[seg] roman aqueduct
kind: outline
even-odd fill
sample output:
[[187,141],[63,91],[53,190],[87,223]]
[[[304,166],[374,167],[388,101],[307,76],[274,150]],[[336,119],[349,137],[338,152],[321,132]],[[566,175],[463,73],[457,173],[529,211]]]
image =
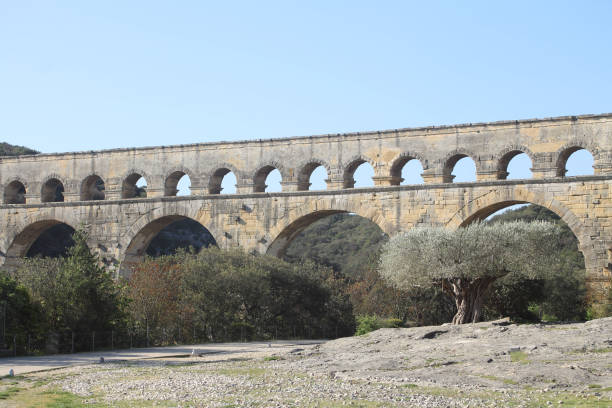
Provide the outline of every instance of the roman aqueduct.
[[[439,225],[456,228],[513,204],[534,203],[552,210],[566,222],[577,237],[585,258],[589,297],[596,302],[605,302],[611,279],[612,261],[612,114],[513,121],[289,138],[22,156],[0,158],[0,196],[4,198],[0,210],[0,263],[9,268],[25,255],[42,232],[59,223],[86,228],[90,233],[90,247],[99,253],[106,263],[116,265],[118,271],[126,271],[130,264],[141,259],[153,237],[162,229],[178,219],[191,218],[209,230],[221,248],[238,246],[253,252],[280,255],[294,236],[315,220],[336,212],[356,213],[373,221],[386,233],[391,235],[420,224]],[[570,154],[581,149],[587,149],[594,157],[594,176],[565,177],[565,165]],[[509,160],[524,152],[532,161],[532,179],[506,180]],[[452,171],[456,161],[469,156],[476,163],[477,181],[468,183],[453,183]],[[400,185],[402,167],[413,158],[419,160],[423,168],[424,185]],[[353,174],[358,165],[369,162],[374,170],[374,187],[354,188]],[[327,191],[309,191],[310,173],[321,164],[327,171]],[[282,174],[282,192],[265,193],[265,177],[275,168]],[[236,195],[220,195],[222,177],[231,171],[237,178]],[[176,196],[178,179],[187,174],[191,181],[191,196]],[[147,197],[137,197],[135,182],[142,177],[147,181]]]

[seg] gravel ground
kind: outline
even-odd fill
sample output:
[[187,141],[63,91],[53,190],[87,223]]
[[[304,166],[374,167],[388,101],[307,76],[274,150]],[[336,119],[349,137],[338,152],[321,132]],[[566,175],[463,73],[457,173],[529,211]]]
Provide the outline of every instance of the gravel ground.
[[66,391],[86,398],[88,402],[106,405],[150,406],[160,404],[166,406],[239,407],[333,407],[337,406],[396,407],[563,406],[612,406],[612,317],[576,324],[546,325],[504,325],[500,322],[458,326],[443,326],[402,329],[382,329],[364,336],[340,339],[319,345],[293,349],[278,345],[253,352],[124,362],[119,361],[70,368],[35,375],[52,379],[44,387]]

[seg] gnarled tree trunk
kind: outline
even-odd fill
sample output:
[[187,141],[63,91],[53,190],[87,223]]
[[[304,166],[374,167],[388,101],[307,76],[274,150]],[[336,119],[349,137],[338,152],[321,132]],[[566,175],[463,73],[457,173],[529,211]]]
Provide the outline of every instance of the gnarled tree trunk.
[[474,323],[479,321],[482,315],[482,308],[485,297],[489,289],[496,278],[488,277],[468,279],[461,278],[449,279],[443,280],[442,285],[443,289],[453,297],[456,303],[457,311],[452,321],[452,324],[457,324]]

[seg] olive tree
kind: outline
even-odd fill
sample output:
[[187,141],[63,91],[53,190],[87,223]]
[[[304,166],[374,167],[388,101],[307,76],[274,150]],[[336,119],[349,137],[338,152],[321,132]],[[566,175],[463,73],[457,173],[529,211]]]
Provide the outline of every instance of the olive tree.
[[483,302],[490,287],[498,279],[510,274],[514,274],[532,279],[545,276],[555,269],[555,264],[558,260],[560,228],[551,223],[541,222],[518,222],[496,224],[476,223],[454,230],[441,227],[419,227],[393,237],[384,245],[380,261],[379,271],[384,280],[399,288],[420,287],[438,285],[455,300],[457,311],[453,319],[453,325],[479,321],[482,315]]

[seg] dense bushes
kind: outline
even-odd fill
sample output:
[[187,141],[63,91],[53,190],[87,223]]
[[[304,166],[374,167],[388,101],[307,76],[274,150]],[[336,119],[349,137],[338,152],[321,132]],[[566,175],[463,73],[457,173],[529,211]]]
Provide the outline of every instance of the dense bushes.
[[[24,260],[19,269],[14,272],[11,277],[27,290],[34,306],[38,311],[38,319],[26,320],[28,326],[21,329],[37,340],[42,341],[39,336],[52,337],[53,341],[44,341],[49,352],[68,351],[73,348],[80,348],[81,344],[72,345],[72,333],[90,333],[94,331],[108,331],[121,327],[124,322],[124,300],[120,292],[120,287],[116,285],[109,273],[101,266],[98,257],[91,253],[86,243],[86,235],[81,231],[77,231],[72,235],[75,243],[69,250],[66,258],[33,258]],[[50,343],[65,346],[57,347]]]
[[357,316],[357,327],[355,335],[362,335],[381,328],[397,328],[402,327],[403,323],[401,319],[392,318],[388,318],[384,319],[377,316],[371,315],[367,315],[363,316]]
[[97,336],[105,335],[104,348],[113,344],[158,345],[182,342],[251,340],[255,339],[335,337],[350,335],[356,330],[350,299],[344,292],[344,284],[331,269],[308,262],[296,265],[271,257],[250,255],[239,250],[225,251],[216,248],[204,249],[198,254],[182,251],[174,255],[150,258],[137,265],[129,278],[116,283],[88,248],[85,235],[77,230],[74,236],[75,244],[64,258],[40,258],[26,259],[18,270],[10,275],[0,275],[0,301],[7,305],[6,333],[20,338],[20,350],[54,352],[92,350]]
[[276,258],[250,255],[239,250],[225,251],[210,247],[197,254],[181,252],[175,255],[147,259],[135,269],[128,282],[128,295],[132,302],[130,309],[131,323],[137,328],[148,331],[151,339],[156,343],[167,343],[173,341],[208,341],[263,339],[301,337],[333,337],[352,334],[354,327],[352,309],[347,296],[343,295],[331,269],[318,266],[312,263],[293,265]]

